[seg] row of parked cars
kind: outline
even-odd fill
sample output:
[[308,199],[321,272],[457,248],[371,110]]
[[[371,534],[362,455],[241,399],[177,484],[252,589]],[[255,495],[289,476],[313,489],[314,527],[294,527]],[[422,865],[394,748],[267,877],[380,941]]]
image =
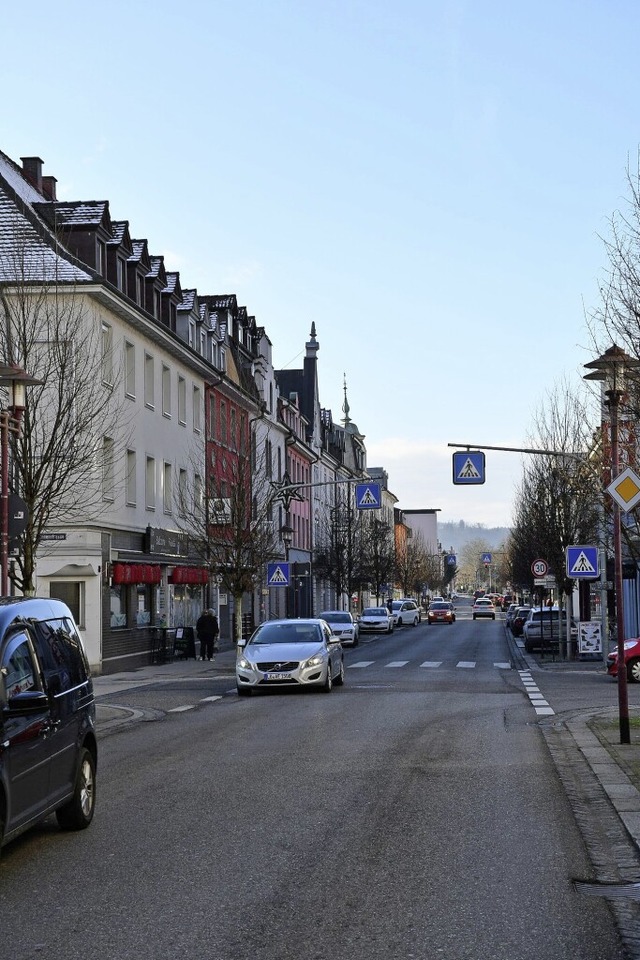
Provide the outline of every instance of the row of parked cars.
[[[531,652],[542,649],[550,649],[558,646],[560,639],[566,638],[567,628],[567,610],[561,610],[556,606],[534,607],[512,603],[506,613],[506,623],[514,637],[522,637],[526,651]],[[578,627],[577,622],[571,617],[570,626],[570,635],[572,639],[577,639]]]
[[334,635],[338,636],[343,644],[354,646],[358,645],[360,633],[392,633],[396,626],[410,625],[415,626],[422,621],[422,612],[420,606],[414,599],[408,598],[392,601],[390,610],[386,605],[364,608],[361,615],[355,619],[349,611],[323,611],[318,614],[318,618],[328,623]]

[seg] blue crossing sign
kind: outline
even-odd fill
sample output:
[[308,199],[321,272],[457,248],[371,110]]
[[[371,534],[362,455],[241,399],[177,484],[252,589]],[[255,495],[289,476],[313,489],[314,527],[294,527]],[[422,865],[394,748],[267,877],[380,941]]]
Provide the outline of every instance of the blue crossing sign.
[[459,451],[453,454],[453,483],[462,485],[483,484],[485,481],[485,455],[483,451],[474,451],[469,450],[461,452]]
[[598,547],[593,545],[579,545],[566,547],[566,569],[568,578],[577,579],[595,579],[600,576],[599,567],[599,556]]
[[290,566],[289,562],[277,561],[279,562],[271,562],[267,564],[267,587],[282,587],[289,586],[290,580]]
[[492,554],[487,552],[482,554],[481,561],[485,566],[492,564]]
[[379,483],[373,482],[355,484],[355,491],[356,505],[357,509],[381,509],[381,487]]
[[448,554],[446,557],[446,564],[449,566],[455,566],[456,564],[457,558],[455,554]]

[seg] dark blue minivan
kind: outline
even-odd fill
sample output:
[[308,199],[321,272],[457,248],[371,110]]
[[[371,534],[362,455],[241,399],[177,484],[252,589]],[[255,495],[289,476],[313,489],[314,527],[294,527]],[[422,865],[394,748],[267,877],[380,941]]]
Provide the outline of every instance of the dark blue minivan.
[[94,693],[87,660],[80,635],[69,608],[55,599],[3,598],[0,602],[0,846],[54,813],[62,829],[84,829],[91,823],[95,808],[96,792],[97,748]]

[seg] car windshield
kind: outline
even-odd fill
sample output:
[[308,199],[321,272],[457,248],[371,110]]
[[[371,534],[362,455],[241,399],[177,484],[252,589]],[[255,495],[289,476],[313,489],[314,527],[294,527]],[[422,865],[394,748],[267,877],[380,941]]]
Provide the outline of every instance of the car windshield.
[[476,602],[477,607],[478,606],[486,606],[493,605],[491,599],[479,598]]
[[351,623],[351,616],[348,612],[336,611],[326,611],[319,614],[319,617],[328,621],[342,623]]
[[392,610],[397,610],[401,609],[402,605],[402,601],[393,601],[392,604]]
[[386,617],[388,614],[388,610],[385,608],[379,607],[381,608],[365,608],[362,615],[365,617],[379,617],[381,616]]
[[285,623],[267,623],[261,626],[251,640],[252,645],[284,643],[311,642],[320,640],[320,633],[318,625],[311,623],[302,623],[293,621]]
[[431,603],[430,608],[432,610],[445,610],[450,609],[450,605],[444,602],[438,602],[434,603]]

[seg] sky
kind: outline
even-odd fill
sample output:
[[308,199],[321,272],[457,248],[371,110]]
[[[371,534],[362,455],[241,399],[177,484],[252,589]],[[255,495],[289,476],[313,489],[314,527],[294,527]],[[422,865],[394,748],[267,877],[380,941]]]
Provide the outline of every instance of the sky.
[[364,435],[369,466],[384,466],[400,509],[440,509],[439,520],[510,526],[525,458],[521,454],[487,451],[484,485],[453,485],[452,445],[527,447],[536,411],[562,378],[579,387],[584,363],[595,358],[584,318],[597,306],[610,217],[626,201],[626,168],[637,159],[640,131],[638,119],[640,7],[636,0],[455,0],[184,0],[180,3],[110,0],[109,4],[31,2],[2,10],[0,150],[12,158],[40,156],[61,200],[109,200],[111,218],[128,220],[132,237],[148,239],[151,254],[164,256],[166,269],[180,271],[181,285],[208,294],[234,293],[272,340],[275,368],[300,368],[312,323],[318,332],[320,402],[340,421],[346,385],[350,416]]

